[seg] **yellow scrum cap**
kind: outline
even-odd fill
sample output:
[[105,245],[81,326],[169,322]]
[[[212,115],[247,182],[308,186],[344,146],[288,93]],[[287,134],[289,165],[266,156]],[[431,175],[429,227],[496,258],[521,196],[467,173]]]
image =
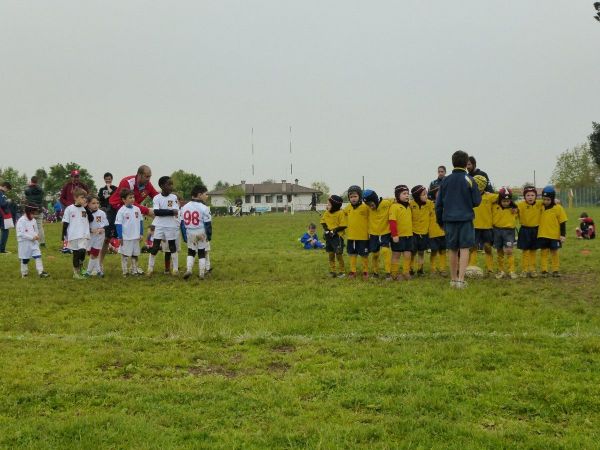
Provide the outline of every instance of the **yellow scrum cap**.
[[480,192],[483,192],[485,189],[488,183],[488,182],[487,178],[482,175],[478,175],[474,176],[474,180],[475,180],[478,186]]

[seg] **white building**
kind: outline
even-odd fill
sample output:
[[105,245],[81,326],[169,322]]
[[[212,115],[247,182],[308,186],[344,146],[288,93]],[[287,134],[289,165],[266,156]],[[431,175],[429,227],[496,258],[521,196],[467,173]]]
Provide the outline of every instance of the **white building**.
[[[265,182],[258,184],[249,184],[244,181],[237,185],[231,187],[240,188],[245,194],[241,197],[242,205],[242,212],[250,212],[252,207],[255,212],[289,211],[293,208],[294,211],[301,211],[310,210],[313,198],[313,194],[319,195],[321,192],[311,188],[299,185],[297,178],[294,183],[288,183],[283,179],[281,183]],[[217,207],[229,207],[230,203],[225,194],[227,189],[220,189],[207,192],[211,200],[211,205]]]

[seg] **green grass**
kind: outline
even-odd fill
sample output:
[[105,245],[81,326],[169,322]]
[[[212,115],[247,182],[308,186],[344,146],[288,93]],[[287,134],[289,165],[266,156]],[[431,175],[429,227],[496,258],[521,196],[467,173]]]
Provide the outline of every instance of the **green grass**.
[[[597,448],[600,437],[600,297],[599,293],[600,241],[576,241],[572,230],[561,254],[562,279],[474,281],[465,292],[448,289],[447,280],[426,278],[400,283],[329,279],[325,253],[301,251],[297,239],[314,215],[216,218],[213,257],[214,275],[203,283],[195,278],[187,282],[159,274],[151,279],[121,279],[118,256],[107,257],[107,279],[71,280],[70,257],[59,254],[51,244],[43,259],[52,278],[20,280],[16,254],[0,257],[0,447],[53,448]],[[58,225],[47,226],[50,244],[58,241]],[[569,229],[574,229],[579,210],[570,213]],[[16,251],[13,230],[8,249]],[[600,219],[600,209],[591,213]]]

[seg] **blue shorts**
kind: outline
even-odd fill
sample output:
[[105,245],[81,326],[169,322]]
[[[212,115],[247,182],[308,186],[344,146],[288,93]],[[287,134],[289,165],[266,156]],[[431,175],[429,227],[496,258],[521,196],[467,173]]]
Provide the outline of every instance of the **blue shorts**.
[[369,250],[369,240],[348,240],[347,245],[347,251],[348,255],[368,256]]
[[436,252],[444,250],[446,250],[446,240],[445,236],[440,236],[442,237],[429,238],[429,240],[430,248],[432,252]]
[[417,234],[413,234],[413,252],[423,252],[429,249],[429,238],[427,234],[423,235]]
[[516,244],[515,233],[515,228],[495,228],[493,233],[494,237],[494,246],[497,250],[501,250],[505,248],[514,248]]
[[344,240],[338,235],[336,235],[331,238],[327,239],[326,238],[325,248],[327,252],[332,252],[338,254],[343,254],[344,246]]
[[486,244],[492,245],[494,242],[494,235],[492,229],[479,229],[475,228],[475,247],[482,248]]
[[541,249],[559,250],[562,246],[560,240],[551,239],[547,238],[538,238],[537,240],[538,248]]
[[391,244],[391,248],[392,252],[412,252],[414,248],[414,243],[413,236],[407,236],[403,237],[400,237],[398,243],[395,243],[392,239]]
[[379,252],[381,247],[390,247],[391,234],[387,234],[383,235],[369,235],[369,253],[375,253]]
[[538,250],[538,238],[537,240],[538,227],[531,227],[521,226],[518,233],[517,248],[523,250]]
[[455,250],[475,247],[475,232],[472,221],[463,221],[459,222],[444,222],[444,229],[446,236],[446,245],[449,250]]

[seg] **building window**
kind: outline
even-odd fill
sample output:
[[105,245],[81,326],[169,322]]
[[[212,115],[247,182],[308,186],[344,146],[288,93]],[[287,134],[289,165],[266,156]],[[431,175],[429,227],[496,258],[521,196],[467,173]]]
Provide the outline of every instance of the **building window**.
[[293,195],[289,194],[287,196],[287,202],[290,203],[292,202],[292,196]]
[[273,201],[272,195],[266,195],[265,199],[265,203],[272,203]]
[[283,195],[277,195],[277,203],[283,203]]
[[250,195],[246,195],[245,198],[245,202],[246,204],[251,203],[251,197]]
[[261,203],[261,195],[255,195],[254,198],[254,202],[257,203]]

